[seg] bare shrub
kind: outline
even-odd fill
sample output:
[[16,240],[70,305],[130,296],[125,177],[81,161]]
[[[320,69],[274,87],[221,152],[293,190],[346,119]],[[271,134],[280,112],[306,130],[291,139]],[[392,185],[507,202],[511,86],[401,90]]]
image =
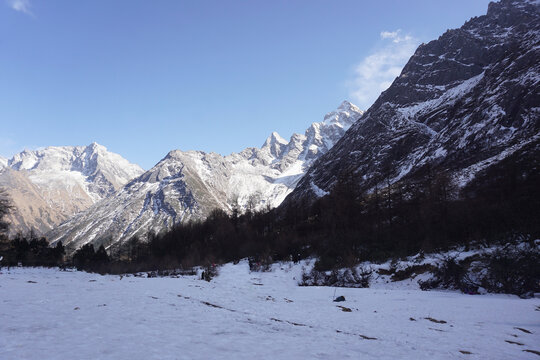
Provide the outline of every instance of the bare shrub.
[[370,281],[372,276],[373,270],[367,267],[361,267],[358,269],[353,267],[340,270],[335,269],[329,272],[325,272],[314,269],[312,269],[309,273],[305,271],[302,274],[302,278],[298,285],[302,286],[332,286],[341,287],[364,288],[369,287]]

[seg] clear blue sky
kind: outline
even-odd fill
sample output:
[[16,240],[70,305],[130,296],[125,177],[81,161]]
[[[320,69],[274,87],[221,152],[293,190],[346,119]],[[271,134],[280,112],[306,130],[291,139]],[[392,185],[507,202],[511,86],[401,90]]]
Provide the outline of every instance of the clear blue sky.
[[273,130],[287,138],[294,132],[300,132],[338,106],[345,98],[366,108],[404,63],[418,43],[435,39],[447,29],[459,27],[472,16],[486,14],[488,0],[460,0],[446,1],[424,0],[380,0],[374,1],[320,0],[185,1],[175,0],[0,0],[0,156],[9,157],[20,150],[55,145],[86,145],[95,141],[148,169],[173,149],[213,151],[223,154],[239,151],[248,146],[260,146]]

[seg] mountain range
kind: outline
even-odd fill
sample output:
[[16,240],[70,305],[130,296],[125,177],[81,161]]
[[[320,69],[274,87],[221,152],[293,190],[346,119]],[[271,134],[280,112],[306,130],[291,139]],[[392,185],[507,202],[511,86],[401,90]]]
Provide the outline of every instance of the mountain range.
[[362,114],[358,108],[346,100],[334,111],[327,114],[322,122],[313,123],[303,134],[295,134],[287,141],[274,132],[266,140],[261,148],[248,148],[239,153],[234,153],[227,156],[199,151],[172,151],[151,169],[131,181],[110,197],[77,214],[47,234],[52,242],[61,241],[69,249],[75,249],[89,242],[98,246],[102,244],[106,246],[123,242],[135,236],[145,239],[149,232],[159,233],[179,222],[204,219],[214,208],[229,212],[236,207],[238,211],[255,210],[279,205],[294,188],[305,172],[318,157],[327,152]]
[[[0,158],[0,185],[8,188],[18,210],[13,217],[13,225],[22,229],[34,227],[46,233],[53,243],[61,241],[71,252],[87,243],[109,247],[135,237],[144,239],[151,233],[161,232],[180,222],[204,219],[215,209],[226,211],[249,211],[311,202],[331,191],[340,176],[348,176],[363,193],[401,181],[418,181],[433,173],[447,174],[460,190],[481,185],[478,179],[486,179],[488,173],[504,161],[540,159],[540,2],[533,0],[503,0],[490,4],[486,15],[472,18],[459,28],[447,31],[436,40],[420,45],[393,83],[365,113],[347,101],[325,116],[324,121],[312,124],[304,134],[293,134],[288,141],[273,132],[260,148],[250,148],[226,156],[198,151],[173,150],[147,172],[96,144],[85,147],[53,147],[32,152],[26,151],[9,160]],[[539,172],[536,162],[528,161],[520,169],[520,177]]]

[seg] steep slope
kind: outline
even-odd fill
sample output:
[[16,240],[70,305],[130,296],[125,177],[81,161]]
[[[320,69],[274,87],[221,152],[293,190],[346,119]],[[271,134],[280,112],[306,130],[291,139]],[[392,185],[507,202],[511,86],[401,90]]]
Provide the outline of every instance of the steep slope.
[[540,122],[540,2],[528,0],[503,0],[489,5],[487,15],[473,18],[458,29],[448,31],[436,40],[420,46],[393,83],[349,130],[334,147],[313,165],[286,202],[295,203],[312,200],[330,190],[340,174],[352,174],[359,187],[366,191],[404,178],[411,179],[420,178],[429,171],[448,172],[461,187],[470,183],[477,173],[497,164],[507,156],[522,151],[536,151],[539,155]]
[[49,236],[52,241],[61,241],[72,250],[86,243],[111,245],[136,236],[145,238],[150,231],[159,232],[178,222],[204,218],[215,208],[229,211],[234,207],[254,210],[264,207],[273,207],[279,205],[314,161],[331,148],[362,113],[357,107],[344,101],[337,110],[326,115],[323,122],[312,124],[303,135],[295,133],[288,142],[275,133],[271,134],[261,148],[251,148],[226,156],[198,151],[172,151],[150,170],[132,181],[110,198],[77,215],[51,232]]
[[15,207],[12,217],[11,233],[19,231],[25,232],[31,229],[44,233],[76,213],[85,209],[104,198],[109,196],[133,178],[141,174],[143,170],[138,166],[130,163],[119,155],[110,152],[103,146],[94,143],[85,147],[50,147],[40,150],[31,151],[25,150],[7,161],[6,167],[0,171],[0,186],[4,187],[13,200]]
[[8,217],[10,224],[10,233],[12,234],[18,231],[26,232],[32,229],[39,233],[44,233],[50,230],[53,226],[66,220],[68,215],[49,205],[42,195],[40,190],[28,177],[26,171],[18,171],[8,168],[4,168],[0,174],[0,188],[7,189],[11,202],[14,207],[13,211]]

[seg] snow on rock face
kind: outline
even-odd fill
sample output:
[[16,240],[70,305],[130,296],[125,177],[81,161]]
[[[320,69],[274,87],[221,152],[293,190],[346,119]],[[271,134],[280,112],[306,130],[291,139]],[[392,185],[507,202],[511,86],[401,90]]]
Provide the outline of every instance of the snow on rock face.
[[284,148],[288,143],[285,139],[284,139],[276,132],[272,132],[272,133],[267,139],[261,148],[265,149],[269,149],[268,150],[273,157],[278,158],[281,154]]
[[358,108],[348,102],[343,102],[336,111],[328,114],[323,122],[313,123],[303,135],[293,134],[288,142],[275,132],[271,134],[260,148],[248,148],[239,153],[234,153],[227,156],[199,151],[188,151],[174,150],[151,169],[129,183],[111,197],[82,212],[49,233],[51,241],[61,241],[72,251],[90,241],[96,246],[103,244],[107,247],[137,236],[145,240],[149,232],[159,232],[179,222],[205,218],[213,209],[231,210],[233,206],[252,210],[278,206],[294,188],[301,177],[317,158],[329,150],[362,113]]
[[[319,159],[300,182],[288,200],[292,202],[315,198],[329,191],[342,171],[352,171],[361,189],[367,191],[377,186],[384,186],[384,180],[419,179],[426,170],[447,172],[464,186],[488,166],[494,166],[508,154],[514,154],[539,142],[540,126],[540,17],[540,3],[523,0],[503,0],[489,5],[488,15],[473,18],[458,29],[447,31],[436,40],[420,45],[393,83],[339,141],[334,147]],[[466,168],[467,177],[462,174]]]
[[[27,231],[33,228],[43,233],[50,230],[53,226],[110,195],[123,186],[131,179],[144,172],[140,167],[127,161],[119,155],[109,152],[104,146],[94,143],[88,146],[75,147],[71,146],[59,147],[48,147],[43,149],[31,151],[27,150],[13,156],[6,164],[11,171],[4,171],[0,173],[0,183],[4,183],[8,193],[16,195],[18,203],[14,212],[10,232]],[[27,191],[20,191],[23,187]],[[26,194],[31,197],[25,198]]]

